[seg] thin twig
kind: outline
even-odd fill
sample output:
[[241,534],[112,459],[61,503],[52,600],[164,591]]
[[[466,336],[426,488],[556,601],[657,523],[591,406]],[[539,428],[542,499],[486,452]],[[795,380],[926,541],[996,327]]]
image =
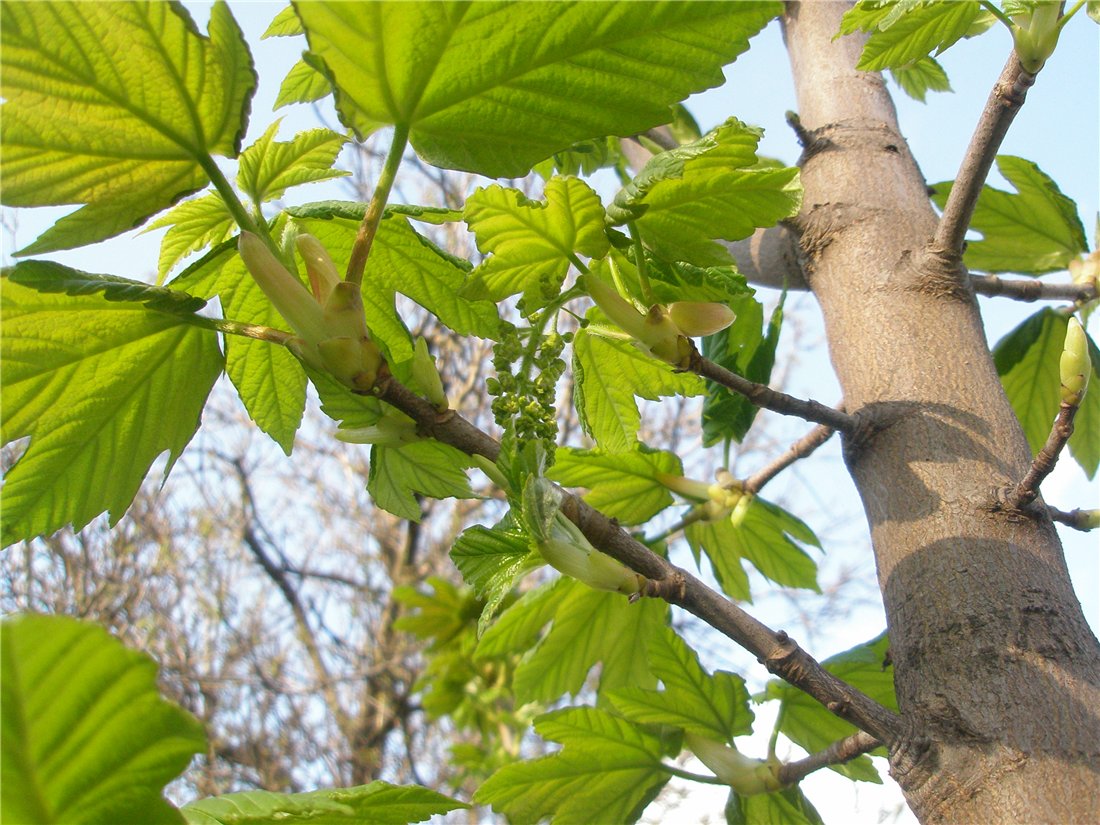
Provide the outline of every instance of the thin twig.
[[[658,597],[684,608],[754,654],[769,671],[814,697],[833,713],[890,745],[900,739],[901,721],[898,715],[827,671],[782,631],[773,631],[689,573],[677,567],[636,540],[611,519],[567,491],[563,491],[562,513],[579,528],[593,545],[648,579],[645,595]],[[481,455],[495,461],[501,449],[498,442],[453,411],[442,412],[388,375],[376,384],[375,395],[415,419],[419,432],[471,454]]]
[[827,748],[798,761],[785,764],[779,769],[778,778],[784,785],[792,785],[800,781],[811,773],[822,768],[847,762],[873,750],[882,744],[879,740],[863,731],[859,731],[846,738],[835,742]]
[[1074,430],[1073,420],[1080,406],[1063,402],[1044,446],[1035,457],[1026,475],[1007,495],[1007,503],[1010,509],[1021,509],[1034,501],[1038,494],[1038,489],[1044,479],[1052,472],[1061,452]]
[[811,400],[800,399],[771,389],[765,385],[752,382],[694,352],[689,369],[699,375],[748,398],[754,405],[785,415],[795,416],[808,421],[824,425],[847,434],[857,431],[858,419],[854,416]]
[[790,446],[787,451],[769,464],[745,480],[743,486],[746,493],[755,494],[759,492],[762,487],[784,469],[796,461],[809,455],[826,442],[836,431],[831,427],[823,424],[819,424],[808,433]]
[[1006,280],[994,275],[972,275],[970,281],[975,293],[989,297],[1004,297],[1027,302],[1042,300],[1063,300],[1083,303],[1094,300],[1098,297],[1098,286],[1093,283],[1046,283],[1031,279],[1012,279]]
[[1083,532],[1088,532],[1096,528],[1097,510],[1084,510],[1077,508],[1071,511],[1064,511],[1047,504],[1047,512],[1052,520]]
[[942,213],[931,247],[932,252],[957,261],[962,257],[965,236],[979,196],[995,157],[1011,123],[1024,102],[1027,91],[1035,82],[1035,75],[1026,71],[1013,51],[993,88],[973,134]]

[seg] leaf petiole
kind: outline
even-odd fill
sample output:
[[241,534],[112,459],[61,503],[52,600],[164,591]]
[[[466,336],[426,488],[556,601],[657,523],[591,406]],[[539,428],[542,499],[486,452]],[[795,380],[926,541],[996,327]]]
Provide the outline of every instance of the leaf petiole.
[[408,141],[409,127],[398,123],[394,128],[394,132],[384,165],[368,207],[359,228],[349,259],[345,280],[356,285],[361,285],[366,264],[371,248]]

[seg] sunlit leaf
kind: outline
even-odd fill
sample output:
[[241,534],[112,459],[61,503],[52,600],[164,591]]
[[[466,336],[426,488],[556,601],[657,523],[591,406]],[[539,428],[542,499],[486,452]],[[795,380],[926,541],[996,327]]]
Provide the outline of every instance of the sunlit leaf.
[[590,491],[584,495],[584,500],[607,516],[627,525],[640,524],[674,502],[667,488],[655,478],[656,472],[680,476],[683,472],[681,460],[673,453],[644,449],[628,453],[611,453],[595,450],[591,451],[562,447],[557,450],[555,464],[547,473],[548,477],[566,486],[585,487]]
[[162,240],[158,265],[158,281],[162,281],[171,269],[188,255],[205,248],[215,246],[225,241],[234,233],[236,226],[235,220],[226,208],[224,200],[217,193],[209,193],[199,197],[184,201],[148,224],[143,232],[150,231],[167,226],[168,230]]
[[304,60],[299,60],[290,70],[282,82],[273,108],[277,109],[296,103],[311,103],[321,99],[332,93],[332,85],[326,76]]
[[212,6],[208,37],[200,35],[183,6],[175,3],[76,3],[5,3],[0,11],[3,111],[3,203],[21,207],[84,204],[83,208],[61,219],[19,254],[39,253],[97,242],[132,228],[180,198],[207,185],[209,178],[203,164],[213,155],[236,156],[256,81],[250,54],[237,25],[224,2]]
[[60,616],[25,615],[7,619],[0,625],[0,668],[3,780],[0,790],[0,815],[5,823],[77,825],[113,822],[182,823],[184,817],[163,798],[163,787],[185,769],[195,754],[206,752],[205,736],[197,719],[158,695],[156,664],[145,654],[129,650],[99,626]]
[[456,541],[450,553],[451,558],[467,583],[487,602],[479,621],[479,634],[487,627],[500,604],[519,578],[527,572],[543,564],[542,558],[532,551],[529,538],[510,516],[490,529],[476,525],[465,530]]
[[[982,234],[983,240],[968,242],[963,259],[968,268],[989,272],[1015,272],[1034,275],[1065,269],[1071,260],[1087,250],[1087,242],[1075,203],[1063,194],[1055,183],[1034,164],[1021,158],[1003,155],[997,157],[997,169],[1018,190],[1015,194],[983,186],[971,222],[971,228]],[[933,186],[933,201],[942,209],[951,190],[951,182],[946,182]]]
[[464,469],[471,466],[470,457],[453,447],[433,440],[423,440],[397,447],[372,446],[367,488],[376,504],[392,514],[419,523],[423,514],[415,496],[419,494],[434,498],[474,498]]
[[570,823],[632,823],[671,776],[661,765],[662,743],[657,737],[626,721],[596,708],[575,707],[547,714],[536,721],[536,731],[546,739],[563,743],[563,749],[552,756],[506,765],[487,780],[475,794],[474,802],[491,806],[514,822],[534,822],[547,817],[556,825]]
[[203,405],[224,364],[214,333],[187,325],[184,318],[148,309],[141,304],[109,301],[99,294],[74,297],[39,292],[3,279],[2,357],[4,365],[2,392],[4,444],[30,435],[30,445],[6,475],[4,491],[3,544],[50,533],[69,523],[77,530],[106,510],[116,522],[126,510],[155,459],[167,451],[169,468],[196,431]]
[[897,84],[912,98],[921,102],[925,102],[928,91],[947,92],[952,91],[947,74],[939,63],[931,57],[925,56],[909,64],[891,69],[891,75]]
[[670,366],[645,354],[628,342],[609,339],[580,329],[574,338],[575,399],[582,426],[595,440],[600,448],[609,452],[627,452],[636,448],[640,417],[635,396],[656,401],[659,397],[679,395],[690,396],[703,394],[703,381],[693,374],[674,372]]
[[797,168],[752,168],[757,162],[756,150],[762,131],[731,118],[695,142],[655,155],[617,195],[607,211],[612,224],[636,223],[646,244],[665,260],[690,262],[699,266],[723,266],[733,262],[729,252],[717,240],[733,241],[750,236],[756,228],[774,225],[778,220],[798,213],[802,192]]
[[75,296],[101,294],[106,300],[139,303],[152,310],[185,316],[192,315],[207,305],[205,300],[174,289],[156,286],[116,276],[86,273],[51,261],[35,260],[20,262],[4,272],[12,282],[30,287],[40,292],[59,293]]
[[495,302],[523,291],[527,311],[538,309],[560,294],[562,282],[573,259],[578,255],[588,258],[600,258],[608,251],[608,240],[604,230],[604,211],[598,195],[584,182],[572,177],[553,177],[544,188],[544,200],[531,201],[518,190],[494,185],[478,190],[466,200],[465,217],[481,251],[490,256],[472,272],[463,294],[471,298],[487,298]]
[[282,197],[287,188],[307,183],[319,182],[349,175],[349,172],[333,168],[336,158],[347,141],[346,137],[327,129],[313,129],[301,132],[288,142],[274,140],[282,120],[276,120],[259,139],[240,154],[237,180],[241,188],[256,204]]
[[914,2],[908,0],[895,4],[888,4],[864,2],[846,13],[840,30],[845,35],[860,30],[871,32],[856,68],[866,71],[873,71],[904,66],[931,54],[940,54],[972,30],[982,10],[980,3],[969,0],[953,2]]
[[666,627],[646,640],[647,657],[654,675],[661,681],[663,688],[659,691],[631,686],[611,692],[608,697],[615,709],[632,721],[645,724],[666,724],[723,741],[752,732],[753,713],[748,706],[749,697],[742,677],[721,670],[710,675],[703,669],[696,654],[671,627]]
[[295,5],[304,25],[312,53],[323,62],[337,85],[336,102],[343,122],[363,136],[386,124],[408,126],[412,144],[423,160],[438,166],[478,172],[490,177],[523,176],[535,163],[584,139],[636,134],[670,119],[669,106],[696,92],[722,83],[722,67],[747,48],[747,40],[783,10],[778,3],[478,3],[301,3]]
[[200,800],[184,806],[181,811],[188,825],[269,825],[274,822],[299,820],[320,825],[355,825],[366,822],[376,825],[401,825],[419,822],[469,806],[459,801],[417,785],[397,786],[380,780],[366,785],[289,794],[256,790],[227,794]]

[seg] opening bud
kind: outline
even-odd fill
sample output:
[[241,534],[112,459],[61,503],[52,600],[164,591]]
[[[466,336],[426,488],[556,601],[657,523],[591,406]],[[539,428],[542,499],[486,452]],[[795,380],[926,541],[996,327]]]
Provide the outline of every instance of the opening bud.
[[348,443],[369,444],[390,447],[398,447],[420,440],[420,436],[416,432],[415,423],[407,417],[394,415],[385,415],[375,424],[367,427],[338,429],[334,434],[337,439]]
[[1014,15],[1013,19],[1014,25],[1012,30],[1016,54],[1022,66],[1033,75],[1041,69],[1056,47],[1061,28],[1059,19],[1061,3],[1050,0],[1041,0],[1034,3],[1030,12]]
[[331,257],[321,242],[313,235],[306,233],[301,233],[295,239],[296,246],[305,264],[309,278],[312,291],[315,298],[322,306],[326,304],[332,291],[342,280]]
[[449,405],[435,361],[429,352],[427,342],[424,338],[420,337],[415,341],[412,369],[413,377],[424,396],[441,412],[447,410]]
[[670,319],[685,337],[701,337],[713,334],[730,326],[736,318],[735,313],[725,304],[714,302],[673,302],[668,309]]
[[772,792],[783,788],[777,777],[777,765],[765,760],[759,760],[746,757],[734,748],[690,731],[685,731],[684,744],[719,779],[740,795],[752,795]]
[[248,270],[261,289],[298,336],[307,342],[314,343],[328,336],[321,306],[299,280],[288,271],[259,237],[249,232],[242,232],[238,241],[239,253]]

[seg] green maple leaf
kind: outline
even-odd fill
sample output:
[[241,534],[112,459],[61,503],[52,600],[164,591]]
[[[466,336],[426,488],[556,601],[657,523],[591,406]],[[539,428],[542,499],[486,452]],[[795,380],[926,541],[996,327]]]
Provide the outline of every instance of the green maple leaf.
[[256,83],[250,52],[225,3],[213,5],[208,37],[202,36],[181,4],[170,3],[5,3],[0,11],[3,112],[3,203],[20,207],[83,204],[82,208],[61,219],[19,254],[39,253],[84,245],[117,235],[208,183],[211,155],[236,156],[246,123],[249,102]]
[[721,67],[746,49],[748,40],[783,9],[773,2],[634,4],[599,2],[559,3],[298,3],[294,5],[305,28],[312,56],[333,80],[341,121],[362,136],[390,123],[408,129],[413,147],[430,164],[501,177],[523,176],[537,162],[584,139],[636,134],[670,119],[669,106],[696,92],[722,83]]
[[952,91],[948,77],[941,65],[933,58],[924,56],[908,64],[891,69],[891,76],[903,91],[912,98],[925,103],[927,91],[948,92]]
[[510,515],[490,529],[478,525],[466,529],[455,542],[450,555],[466,582],[485,600],[485,606],[479,619],[478,632],[483,633],[501,603],[519,579],[528,572],[544,564],[544,560],[536,553],[532,552],[529,536],[515,523],[515,519]]
[[[971,228],[982,234],[983,240],[968,242],[963,259],[968,268],[989,272],[1015,272],[1035,275],[1065,269],[1071,260],[1087,250],[1087,239],[1075,203],[1061,192],[1055,183],[1034,164],[1021,158],[1003,155],[996,158],[998,171],[1017,189],[1016,195],[983,185],[971,222]],[[950,193],[952,184],[947,182],[933,186],[933,200],[942,210]]]
[[656,473],[681,475],[683,471],[681,459],[669,452],[644,449],[628,453],[611,453],[560,447],[556,452],[556,461],[546,476],[563,485],[589,488],[583,499],[607,516],[628,525],[641,524],[672,503],[673,499],[667,488],[656,479]]
[[553,177],[546,183],[543,201],[531,201],[518,190],[494,185],[480,189],[466,201],[465,220],[475,234],[479,249],[490,256],[472,272],[462,294],[472,299],[487,298],[495,302],[523,291],[526,310],[533,311],[560,295],[562,283],[572,261],[579,255],[598,259],[607,253],[609,244],[604,229],[604,211],[598,195],[584,182],[572,177]]
[[644,600],[628,605],[620,594],[596,590],[574,580],[565,584],[549,631],[516,669],[513,685],[518,702],[538,701],[551,702],[565,693],[576,695],[583,686],[589,671],[601,662],[600,691],[630,685],[654,686],[655,682],[645,660],[645,639],[663,625],[668,606],[654,600]]
[[115,523],[127,509],[154,460],[167,450],[169,469],[195,432],[207,396],[222,369],[223,361],[214,333],[188,325],[186,318],[151,310],[139,303],[111,301],[99,294],[74,297],[38,292],[4,278],[2,345],[3,374],[3,443],[30,436],[29,446],[7,474],[4,489],[3,544],[50,533],[69,523],[77,530],[106,510]]
[[731,264],[730,254],[717,240],[733,241],[750,236],[756,228],[771,226],[781,219],[795,215],[800,207],[802,192],[797,168],[753,168],[758,162],[756,148],[762,132],[732,118],[697,141],[656,155],[617,195],[607,210],[611,224],[635,223],[647,245],[665,260],[689,262],[701,266],[721,266]]
[[728,741],[737,736],[751,733],[753,714],[748,705],[749,697],[742,677],[721,670],[709,675],[700,664],[697,655],[672,628],[666,627],[646,640],[647,655],[653,674],[663,683],[660,691],[629,687],[610,692],[609,699],[614,708],[627,719],[642,724],[667,724],[722,741]]
[[187,712],[160,697],[157,688],[157,665],[145,654],[128,650],[102,627],[61,616],[25,615],[6,619],[0,625],[0,675],[3,740],[3,784],[0,788],[0,812],[5,822],[64,823],[139,822],[155,825],[184,822],[179,812],[163,798],[163,787],[185,770],[194,755],[207,749],[201,724]]
[[[812,754],[856,732],[856,728],[833,714],[818,702],[799,690],[785,683],[772,680],[759,700],[779,699],[782,703],[777,722],[780,732]],[[822,663],[825,669],[858,690],[892,710],[897,709],[892,666],[885,665],[889,642],[885,634],[827,659]],[[831,765],[832,769],[852,779],[880,783],[881,779],[868,756],[863,756],[842,765]]]
[[236,223],[219,194],[211,192],[196,198],[183,201],[148,224],[143,232],[169,227],[162,241],[158,264],[158,282],[163,280],[171,269],[188,255],[202,249],[219,245],[228,239],[236,229]]
[[576,404],[583,428],[594,438],[601,449],[614,453],[629,452],[636,448],[640,417],[635,396],[655,401],[663,396],[691,396],[704,394],[703,381],[693,374],[675,372],[668,365],[645,354],[628,342],[604,337],[581,330],[576,333],[573,348]]
[[671,775],[660,763],[665,750],[660,739],[627,721],[595,708],[575,706],[541,716],[535,723],[536,731],[545,738],[565,745],[559,753],[538,759],[506,765],[486,781],[473,797],[475,802],[490,805],[514,822],[534,822],[547,817],[556,825],[570,823],[633,823]]
[[747,580],[741,567],[741,559],[748,560],[767,578],[782,586],[804,588],[820,592],[816,578],[817,564],[798,544],[820,547],[818,539],[807,525],[785,510],[756,496],[750,504],[742,522],[735,527],[727,517],[711,522],[696,522],[686,527],[685,534],[698,562],[700,551],[707,553],[723,591],[735,599],[748,599]]
[[429,789],[417,785],[399,786],[383,781],[375,781],[366,785],[289,794],[255,790],[226,794],[196,801],[184,806],[181,811],[188,825],[255,825],[299,819],[320,825],[354,825],[368,821],[374,825],[402,825],[419,822],[459,809],[468,808],[466,804]]
[[434,440],[424,440],[396,447],[372,446],[367,488],[376,504],[392,514],[419,523],[423,514],[414,494],[418,493],[434,498],[475,498],[464,470],[473,465],[468,456],[455,448]]
[[237,180],[241,188],[256,204],[280,198],[289,187],[347,176],[349,172],[332,168],[336,158],[347,141],[346,137],[328,129],[312,129],[298,133],[291,141],[278,141],[274,140],[282,119],[274,121],[261,137],[241,153]]
[[863,2],[846,13],[841,24],[841,34],[849,34],[860,30],[871,32],[856,68],[866,71],[903,67],[932,53],[939,54],[981,25],[981,4],[972,0],[962,0],[958,2],[917,2],[906,1],[892,4]]

